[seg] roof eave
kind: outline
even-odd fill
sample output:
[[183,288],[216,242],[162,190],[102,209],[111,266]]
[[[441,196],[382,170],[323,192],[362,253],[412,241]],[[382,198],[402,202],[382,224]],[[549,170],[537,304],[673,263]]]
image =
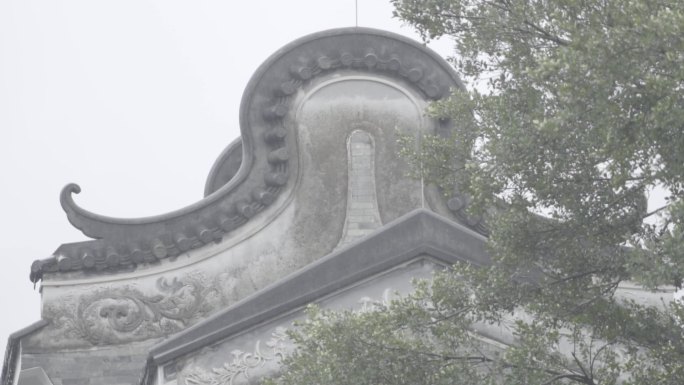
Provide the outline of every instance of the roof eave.
[[417,209],[384,226],[374,233],[342,249],[336,251],[248,297],[210,318],[153,347],[150,351],[144,381],[150,377],[159,365],[197,350],[202,347],[237,334],[249,328],[306,305],[318,299],[424,255],[429,256],[447,265],[462,261],[478,265],[490,264],[490,260],[485,247],[486,238],[476,232],[425,209]]

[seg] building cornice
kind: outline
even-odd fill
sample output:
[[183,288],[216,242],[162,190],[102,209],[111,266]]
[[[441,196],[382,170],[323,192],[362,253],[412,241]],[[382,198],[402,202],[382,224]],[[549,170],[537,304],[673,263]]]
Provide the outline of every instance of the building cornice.
[[426,209],[417,209],[384,226],[373,233],[320,259],[315,262],[248,297],[205,320],[152,347],[149,353],[147,365],[140,385],[152,384],[156,368],[173,360],[240,333],[253,327],[305,306],[338,291],[414,260],[427,257],[445,266],[463,262],[478,266],[486,266],[492,263],[486,249],[486,238],[477,232]]

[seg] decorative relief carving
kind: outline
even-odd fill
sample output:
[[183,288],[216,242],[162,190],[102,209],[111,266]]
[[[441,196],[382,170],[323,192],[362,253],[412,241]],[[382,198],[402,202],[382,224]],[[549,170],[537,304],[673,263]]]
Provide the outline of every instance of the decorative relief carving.
[[393,299],[399,298],[396,291],[389,288],[383,290],[382,298],[378,300],[375,300],[367,296],[362,297],[358,302],[361,306],[355,312],[359,313],[363,313],[375,311],[390,306]]
[[207,279],[202,273],[191,273],[180,279],[159,278],[156,283],[156,294],[149,295],[133,287],[105,289],[81,296],[75,301],[46,306],[44,317],[52,320],[51,329],[56,329],[68,339],[85,342],[92,345],[114,344],[159,337],[180,331],[227,304],[230,286],[222,273],[213,280]]
[[218,368],[214,368],[210,370],[206,370],[195,367],[191,368],[188,372],[183,374],[185,385],[232,385],[242,377],[245,381],[249,381],[252,371],[258,368],[263,368],[268,362],[278,363],[283,358],[287,348],[288,340],[285,328],[278,327],[272,334],[270,339],[265,343],[266,347],[262,351],[261,340],[257,340],[253,352],[245,352],[241,350],[235,350],[231,352],[233,356],[233,360]]
[[[233,360],[218,368],[204,369],[192,364],[185,364],[181,374],[185,385],[234,385],[241,379],[248,382],[256,369],[263,368],[269,363],[279,364],[279,362],[287,353],[291,352],[293,347],[287,335],[287,329],[283,327],[277,327],[266,344],[266,351],[262,350],[261,340],[256,340],[253,353],[237,350],[232,351]],[[376,300],[365,295],[356,302],[360,305],[353,312],[360,313],[371,312],[389,306],[392,300],[398,298],[397,292],[390,288],[385,288],[381,298]],[[210,354],[214,355],[218,354],[215,347]],[[278,370],[278,366],[274,364],[274,370]]]

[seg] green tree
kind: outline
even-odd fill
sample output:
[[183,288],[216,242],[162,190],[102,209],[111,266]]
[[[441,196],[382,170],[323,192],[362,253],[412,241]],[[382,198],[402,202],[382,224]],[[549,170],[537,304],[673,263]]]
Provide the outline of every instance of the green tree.
[[[444,36],[454,39],[456,52],[451,61],[471,88],[429,107],[435,117],[452,119],[457,127],[452,137],[426,139],[423,150],[409,154],[420,173],[448,192],[456,191],[469,198],[469,213],[485,217],[493,263],[488,269],[461,265],[437,276],[432,283],[420,283],[416,294],[365,313],[335,313],[311,309],[310,319],[291,333],[299,349],[285,361],[283,375],[272,381],[284,384],[568,384],[684,384],[684,309],[676,302],[654,306],[618,299],[615,291],[624,281],[635,281],[652,291],[665,284],[680,287],[684,276],[684,7],[675,0],[393,0],[395,15],[416,28],[426,40]],[[521,314],[510,328],[516,343],[506,348],[485,343],[469,330],[474,324],[501,324],[514,313]],[[661,206],[649,207],[647,196],[657,190],[666,196]]]

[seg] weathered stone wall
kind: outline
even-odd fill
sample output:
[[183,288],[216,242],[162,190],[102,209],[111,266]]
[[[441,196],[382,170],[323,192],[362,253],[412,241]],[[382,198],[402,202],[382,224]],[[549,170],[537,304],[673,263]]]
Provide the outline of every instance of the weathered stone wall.
[[[187,252],[172,260],[166,260],[156,267],[147,267],[108,277],[73,274],[45,280],[43,288],[43,317],[52,323],[26,342],[30,345],[48,348],[85,348],[93,346],[113,345],[162,337],[178,332],[223,308],[329,253],[340,244],[344,235],[356,235],[350,241],[379,228],[382,224],[422,206],[422,184],[406,176],[406,165],[395,149],[398,132],[418,136],[425,124],[418,99],[401,85],[382,78],[337,77],[321,79],[321,86],[314,82],[297,97],[299,106],[290,118],[291,124],[296,124],[300,153],[300,174],[288,194],[283,194],[280,202],[259,214],[224,242]],[[371,154],[363,154],[349,160],[348,143],[353,132],[359,130],[373,143],[365,151],[374,151],[372,167],[355,177],[348,171],[364,157],[370,162]],[[348,201],[348,193],[362,193]],[[361,222],[373,224],[359,229]],[[350,185],[358,187],[351,192]]]

